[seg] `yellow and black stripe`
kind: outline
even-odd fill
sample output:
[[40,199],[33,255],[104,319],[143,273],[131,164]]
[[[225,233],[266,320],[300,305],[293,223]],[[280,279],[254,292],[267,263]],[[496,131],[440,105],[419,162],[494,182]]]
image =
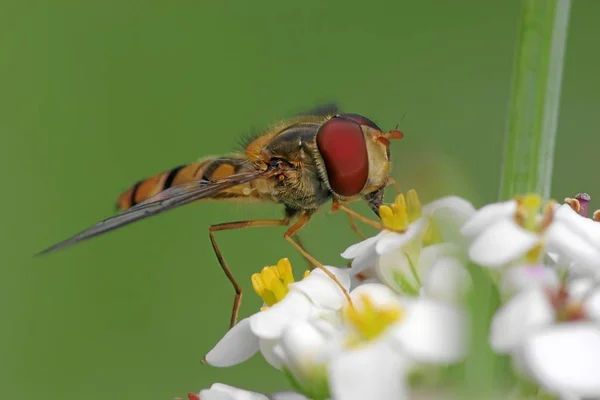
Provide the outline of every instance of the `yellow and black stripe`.
[[[119,196],[117,203],[118,210],[125,210],[155,195],[168,188],[188,182],[201,179],[211,181],[219,180],[234,174],[246,171],[251,171],[252,167],[245,158],[212,157],[203,159],[193,163],[185,165],[181,165],[148,178],[139,181]],[[250,184],[246,184],[239,187],[234,187],[216,196],[217,198],[255,197]]]

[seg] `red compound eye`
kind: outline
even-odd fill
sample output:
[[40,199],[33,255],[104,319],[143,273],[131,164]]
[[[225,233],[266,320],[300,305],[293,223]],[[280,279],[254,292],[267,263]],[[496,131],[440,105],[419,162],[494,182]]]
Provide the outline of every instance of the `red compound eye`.
[[367,118],[361,115],[352,113],[344,113],[339,115],[339,117],[344,117],[342,118],[350,119],[358,123],[358,124],[368,126],[374,129],[381,131],[381,130],[374,122]]
[[320,128],[317,134],[316,141],[324,162],[328,177],[330,186],[335,193],[344,196],[352,196],[360,193],[367,182],[368,176],[368,154],[365,139],[360,126],[355,120],[342,117],[335,117],[324,123]]

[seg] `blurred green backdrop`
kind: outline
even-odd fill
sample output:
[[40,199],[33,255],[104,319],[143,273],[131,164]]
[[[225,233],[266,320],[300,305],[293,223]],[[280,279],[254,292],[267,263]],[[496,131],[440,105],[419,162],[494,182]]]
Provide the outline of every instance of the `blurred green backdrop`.
[[[203,155],[224,153],[236,148],[239,135],[321,102],[338,101],[346,111],[362,113],[388,129],[400,122],[406,139],[394,143],[395,175],[405,189],[415,186],[426,200],[447,193],[469,196],[478,206],[497,197],[505,119],[519,9],[519,1],[321,1],[135,1],[3,0],[0,4],[0,147],[3,178],[0,285],[0,399],[171,399],[220,381],[263,392],[287,388],[285,380],[258,357],[231,369],[217,369],[199,364],[201,358],[227,329],[233,291],[219,269],[208,240],[207,225],[230,220],[279,216],[280,210],[271,207],[208,203],[191,206],[44,258],[31,257],[37,251],[111,214],[116,196],[136,180]],[[600,197],[597,181],[600,114],[600,57],[598,51],[600,3],[596,0],[573,1],[557,147],[553,195],[558,198],[584,190]],[[248,275],[286,255],[302,270],[305,263],[281,237],[282,229],[219,233],[223,252],[247,290],[242,315],[254,312],[260,303],[249,285]],[[303,240],[322,262],[341,265],[339,253],[356,240],[342,216],[322,212],[308,228]]]

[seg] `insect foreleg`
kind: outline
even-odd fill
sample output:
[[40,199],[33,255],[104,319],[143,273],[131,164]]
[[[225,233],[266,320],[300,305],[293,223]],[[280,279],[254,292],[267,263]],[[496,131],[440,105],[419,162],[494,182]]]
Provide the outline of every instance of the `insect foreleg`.
[[356,223],[353,216],[351,214],[347,214],[349,221],[350,226],[351,228],[361,239],[362,240],[366,239],[366,237],[360,230],[356,224]]
[[339,210],[343,211],[349,215],[350,217],[354,218],[379,230],[389,229],[380,222],[363,216],[345,205],[338,202],[334,202],[332,206],[332,211],[336,212],[335,211]]

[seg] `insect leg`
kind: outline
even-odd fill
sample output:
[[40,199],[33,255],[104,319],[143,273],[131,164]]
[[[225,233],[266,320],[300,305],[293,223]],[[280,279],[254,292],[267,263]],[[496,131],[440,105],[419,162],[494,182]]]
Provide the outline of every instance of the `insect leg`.
[[[299,246],[302,247],[303,250],[307,252],[306,248],[300,238],[299,234],[297,234],[296,237],[296,241]],[[307,258],[303,256],[306,261],[308,264],[309,269],[314,269],[314,266],[311,261]]]
[[311,255],[300,245],[297,242],[292,236],[306,224],[310,220],[311,214],[304,212],[300,217],[284,234],[284,238],[289,242],[308,260],[317,268],[324,272],[327,276],[335,282],[337,286],[341,289],[349,304],[352,304],[348,291],[344,287],[335,276],[329,271],[318,261]]
[[367,238],[366,237],[360,230],[356,224],[354,218],[351,214],[347,214],[349,221],[350,226],[353,231],[363,240]]
[[355,218],[362,222],[367,224],[379,230],[390,229],[384,226],[382,223],[363,216],[345,205],[338,202],[334,202],[332,206],[332,211],[342,210],[346,213],[351,217]]
[[242,289],[224,259],[214,236],[214,232],[227,230],[257,227],[264,227],[287,226],[290,222],[290,218],[288,217],[281,220],[250,220],[224,223],[213,225],[209,227],[209,235],[214,252],[225,274],[235,290],[235,294],[230,323],[230,328],[234,326],[237,322],[238,313],[242,298]]

